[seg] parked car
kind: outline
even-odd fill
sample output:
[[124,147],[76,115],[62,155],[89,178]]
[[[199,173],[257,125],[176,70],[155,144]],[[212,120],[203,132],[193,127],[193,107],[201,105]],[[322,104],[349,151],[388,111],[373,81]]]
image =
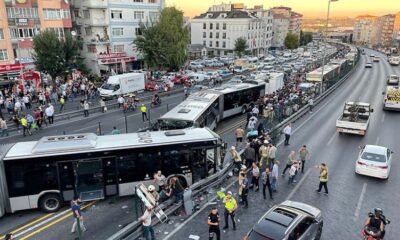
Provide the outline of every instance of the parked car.
[[233,76],[232,72],[228,70],[224,69],[220,70],[217,71],[220,77],[221,76],[223,78],[228,78],[232,76]]
[[145,90],[150,91],[158,90],[158,86],[156,82],[154,81],[149,81],[151,82],[146,82],[145,85]]
[[323,220],[321,211],[317,208],[304,203],[291,201],[286,201],[282,203],[274,206],[265,214],[261,218],[247,234],[244,238],[244,240],[267,240],[272,239],[305,240],[319,240],[321,237],[323,225]]
[[189,76],[185,74],[177,74],[172,80],[173,83],[176,84],[188,84],[189,80]]
[[170,72],[161,77],[161,81],[162,79],[163,81],[166,80],[170,80],[174,79],[177,73],[173,72]]
[[197,62],[190,62],[188,68],[191,69],[203,69],[204,67],[205,66]]
[[210,80],[215,79],[219,77],[219,75],[217,71],[211,71],[206,73],[204,78],[206,79],[204,80]]

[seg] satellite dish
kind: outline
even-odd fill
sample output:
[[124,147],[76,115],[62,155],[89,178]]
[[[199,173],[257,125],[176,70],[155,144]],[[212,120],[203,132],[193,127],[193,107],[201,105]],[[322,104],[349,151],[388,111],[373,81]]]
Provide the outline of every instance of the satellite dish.
[[[74,36],[76,36],[77,33],[75,31],[71,31],[71,35]],[[64,0],[66,1],[68,0]]]

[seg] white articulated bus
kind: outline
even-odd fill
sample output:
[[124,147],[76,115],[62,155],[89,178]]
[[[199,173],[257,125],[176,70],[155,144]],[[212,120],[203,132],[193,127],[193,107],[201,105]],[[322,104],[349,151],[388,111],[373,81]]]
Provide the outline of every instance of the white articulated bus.
[[0,216],[8,212],[14,212],[19,210],[39,208],[46,212],[57,211],[63,203],[71,200],[74,196],[78,196],[84,201],[106,198],[112,196],[122,196],[134,194],[135,186],[140,182],[152,181],[153,174],[160,169],[167,178],[177,176],[185,187],[205,178],[217,172],[217,168],[221,163],[224,145],[219,136],[207,128],[197,128],[195,129],[149,132],[102,136],[92,134],[66,135],[60,136],[44,137],[38,141],[22,142],[0,146]]
[[249,83],[240,83],[227,85],[194,93],[190,95],[187,99],[159,118],[157,123],[153,128],[160,130],[181,129],[195,127],[207,127],[211,129],[215,129],[219,121],[231,116],[241,113],[245,113],[251,104],[256,102],[260,97],[265,95],[265,82],[254,80]]

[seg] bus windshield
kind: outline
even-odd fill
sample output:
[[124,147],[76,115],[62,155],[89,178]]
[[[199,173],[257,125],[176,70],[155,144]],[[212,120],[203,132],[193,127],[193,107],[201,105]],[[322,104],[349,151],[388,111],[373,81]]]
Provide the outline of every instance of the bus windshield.
[[193,125],[194,125],[192,121],[179,120],[171,119],[159,119],[158,123],[161,130],[181,129],[183,129],[193,127]]

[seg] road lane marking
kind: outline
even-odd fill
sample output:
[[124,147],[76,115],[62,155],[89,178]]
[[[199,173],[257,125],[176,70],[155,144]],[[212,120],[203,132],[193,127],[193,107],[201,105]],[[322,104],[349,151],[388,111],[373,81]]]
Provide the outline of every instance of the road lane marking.
[[337,136],[336,132],[335,132],[332,137],[331,137],[327,143],[327,146],[329,146],[333,141],[336,137]]
[[[24,240],[28,239],[28,238],[33,236],[50,227],[62,221],[71,216],[72,216],[72,211],[64,216],[36,230],[23,237],[19,238],[20,240]],[[84,209],[89,207],[96,203],[98,201],[93,201],[86,205],[81,208],[81,210],[85,210]],[[69,208],[68,210],[64,210],[67,211],[71,211]]]
[[379,135],[376,140],[375,145],[378,145],[380,139]]
[[[9,232],[15,235],[18,232],[36,223],[41,221],[42,220],[47,218],[54,214],[55,213],[51,213],[47,214],[37,219],[22,226],[14,230],[12,230]],[[4,240],[5,236],[2,236],[1,235],[0,240]]]
[[384,122],[385,118],[385,115],[387,114],[383,113],[381,117],[381,122]]
[[354,216],[354,221],[357,221],[360,213],[361,207],[363,201],[367,186],[367,183],[364,183],[359,199],[357,205]]
[[295,187],[290,193],[287,197],[286,200],[290,200],[297,191],[308,176],[311,172],[312,168],[309,168],[306,172],[302,177],[301,179]]

